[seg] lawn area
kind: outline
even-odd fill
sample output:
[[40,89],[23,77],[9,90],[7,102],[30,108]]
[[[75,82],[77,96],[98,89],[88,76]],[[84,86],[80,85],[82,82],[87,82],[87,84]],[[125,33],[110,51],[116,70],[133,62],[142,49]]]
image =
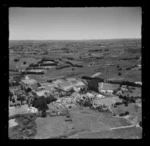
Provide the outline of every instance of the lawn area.
[[123,105],[117,105],[117,107],[115,108],[113,107],[111,108],[113,112],[117,115],[122,114],[120,113],[125,113],[126,111],[130,112],[128,113],[134,117],[138,117],[139,120],[141,120],[142,116],[142,108],[137,106],[135,103],[131,103],[127,106]]
[[79,132],[78,137],[76,136],[75,138],[79,138],[84,139],[82,138],[95,139],[99,138],[101,139],[105,138],[109,139],[107,138],[111,139],[109,138],[113,139],[111,138],[116,139],[138,139],[142,138],[142,130],[140,128],[136,128],[135,127],[131,128],[128,128],[120,129],[109,131],[109,130],[101,132],[97,132],[85,133],[80,133]]
[[67,126],[65,121],[65,117],[64,116],[50,117],[48,116],[44,118],[39,117],[36,119],[37,131],[37,136],[36,134],[35,139],[48,138],[54,137],[58,137],[65,134],[67,129]]
[[10,140],[11,139],[29,139],[33,138],[36,133],[36,126],[35,122],[36,116],[33,114],[28,114],[24,115],[19,115],[15,116],[16,120],[16,123],[18,123],[18,125],[10,128],[8,130]]
[[130,125],[125,119],[121,119],[113,117],[111,113],[108,113],[96,112],[92,110],[85,108],[87,109],[82,108],[84,109],[80,110],[74,111],[76,110],[70,111],[70,115],[73,122],[74,126],[77,132],[78,131],[104,131],[114,127],[126,126]]

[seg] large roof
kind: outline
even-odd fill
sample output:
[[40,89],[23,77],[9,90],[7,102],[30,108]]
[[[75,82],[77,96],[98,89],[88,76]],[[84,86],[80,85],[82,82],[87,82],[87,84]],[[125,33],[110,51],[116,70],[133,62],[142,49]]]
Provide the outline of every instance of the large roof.
[[31,84],[29,85],[37,83],[37,81],[33,79],[26,79],[21,81],[26,84]]
[[95,74],[90,77],[97,77],[101,75],[103,73],[99,72]]
[[44,90],[40,91],[36,91],[36,94],[39,96],[44,96],[46,92],[49,92],[49,90]]
[[119,84],[115,84],[105,83],[99,83],[99,90],[114,90],[119,88]]
[[12,127],[16,126],[17,125],[19,124],[15,122],[15,119],[11,119],[10,121],[9,119],[9,128]]

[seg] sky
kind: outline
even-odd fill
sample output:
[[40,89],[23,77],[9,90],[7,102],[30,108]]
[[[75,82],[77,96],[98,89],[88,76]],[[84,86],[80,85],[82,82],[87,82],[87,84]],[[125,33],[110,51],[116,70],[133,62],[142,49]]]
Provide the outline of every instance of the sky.
[[97,7],[67,8],[55,7],[57,8],[28,8],[11,7],[9,10],[9,40],[69,40],[104,39],[128,38],[141,38],[142,13],[142,9],[139,7]]

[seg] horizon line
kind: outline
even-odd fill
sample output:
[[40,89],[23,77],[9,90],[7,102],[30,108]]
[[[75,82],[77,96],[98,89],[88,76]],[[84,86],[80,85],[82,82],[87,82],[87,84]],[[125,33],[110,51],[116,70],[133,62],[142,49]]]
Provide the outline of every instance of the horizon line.
[[24,39],[20,40],[14,39],[15,40],[12,39],[8,41],[88,41],[92,40],[90,41],[95,40],[125,40],[130,39],[128,40],[133,39],[143,39],[141,38],[111,38],[107,39],[63,39],[65,40],[61,39],[42,39],[44,40],[38,39]]

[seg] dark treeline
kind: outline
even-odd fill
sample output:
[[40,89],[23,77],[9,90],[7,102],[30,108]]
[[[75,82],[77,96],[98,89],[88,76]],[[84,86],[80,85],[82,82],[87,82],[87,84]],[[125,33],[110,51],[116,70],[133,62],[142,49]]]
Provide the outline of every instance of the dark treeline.
[[104,79],[100,78],[95,78],[87,76],[82,76],[82,79],[89,80],[95,79],[96,80],[99,82],[104,82]]
[[115,84],[125,85],[130,86],[137,87],[141,87],[142,85],[134,83],[135,82],[125,81],[107,81],[108,83]]
[[45,64],[41,64],[38,66],[57,66],[57,64],[55,63],[49,63]]
[[23,72],[23,74],[37,74],[40,75],[45,73],[43,72],[31,72],[25,71],[27,72]]

